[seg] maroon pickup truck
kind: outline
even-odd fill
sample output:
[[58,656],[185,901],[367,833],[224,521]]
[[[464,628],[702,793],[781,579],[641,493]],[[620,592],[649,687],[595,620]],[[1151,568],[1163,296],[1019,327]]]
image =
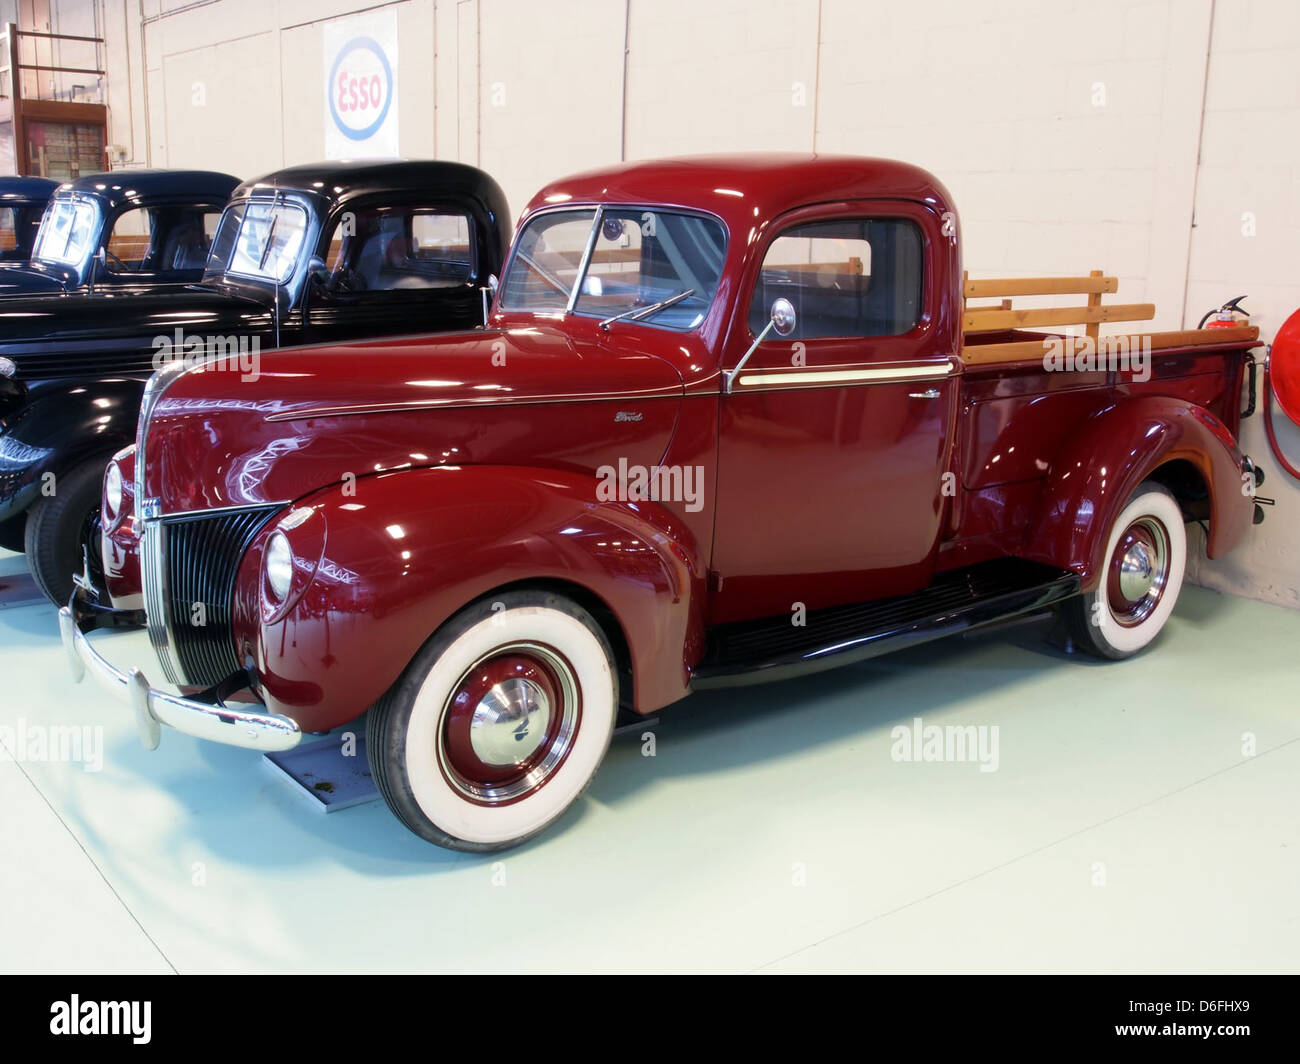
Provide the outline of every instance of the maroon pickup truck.
[[[1189,520],[1205,522],[1211,558],[1233,549],[1252,524],[1254,467],[1235,444],[1243,377],[1257,333],[1245,327],[1099,337],[1099,323],[1150,319],[1153,307],[1102,303],[1113,277],[965,279],[955,206],[934,176],[899,162],[846,157],[739,156],[633,163],[560,180],[538,192],[521,221],[484,329],[268,353],[254,382],[216,368],[165,368],[148,385],[135,446],[117,457],[102,518],[111,604],[80,590],[60,616],[73,663],[133,704],[144,743],[156,746],[162,726],[257,750],[279,750],[368,713],[367,751],[379,790],[403,824],[436,844],[479,851],[512,846],[546,828],[580,796],[600,764],[620,712],[646,715],[699,689],[798,676],[1033,611],[1059,609],[1078,647],[1123,659],[1150,644],[1170,616],[1183,581]],[[107,662],[89,631],[145,623],[170,692]],[[1013,306],[1005,297],[1083,296],[1074,307]]]

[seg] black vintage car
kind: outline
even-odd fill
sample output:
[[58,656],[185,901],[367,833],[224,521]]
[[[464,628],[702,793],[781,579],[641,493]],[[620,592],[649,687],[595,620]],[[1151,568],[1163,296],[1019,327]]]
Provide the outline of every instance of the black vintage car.
[[508,206],[500,186],[484,172],[463,164],[431,161],[323,164],[286,169],[238,187],[221,218],[202,282],[179,291],[117,297],[115,290],[98,286],[87,296],[0,300],[0,546],[26,551],[33,574],[53,603],[66,603],[86,546],[94,578],[98,578],[101,479],[109,457],[132,442],[145,380],[166,361],[220,360],[224,367],[256,373],[256,352],[270,347],[471,328],[483,324],[484,290],[499,274],[511,234]]
[[8,298],[40,294],[81,293],[98,287],[126,294],[163,285],[182,285],[198,281],[203,273],[213,233],[222,211],[240,180],[230,175],[207,171],[143,169],[88,175],[58,186],[44,211],[27,265],[0,273],[0,296]]
[[0,268],[12,268],[24,266],[29,262],[41,219],[50,198],[58,186],[58,182],[47,178],[0,176]]

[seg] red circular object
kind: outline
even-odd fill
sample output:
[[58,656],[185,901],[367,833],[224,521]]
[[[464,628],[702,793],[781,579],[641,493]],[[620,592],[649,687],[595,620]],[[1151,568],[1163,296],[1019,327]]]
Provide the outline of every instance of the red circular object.
[[1283,412],[1294,423],[1300,425],[1300,310],[1296,310],[1286,321],[1278,331],[1273,342],[1269,358],[1269,372],[1273,392]]
[[[444,743],[450,767],[463,778],[479,786],[500,786],[518,780],[533,770],[548,753],[560,728],[563,715],[563,689],[545,664],[529,655],[514,653],[490,659],[477,666],[463,681],[453,696],[444,727]],[[493,765],[480,760],[473,748],[470,731],[475,708],[495,685],[510,678],[527,679],[543,690],[551,706],[551,714],[545,734],[530,756],[513,765]]]

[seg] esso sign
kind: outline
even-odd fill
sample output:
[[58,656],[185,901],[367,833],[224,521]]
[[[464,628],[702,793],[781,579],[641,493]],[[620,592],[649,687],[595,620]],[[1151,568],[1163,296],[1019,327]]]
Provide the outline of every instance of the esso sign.
[[331,70],[328,88],[331,116],[338,129],[350,139],[360,141],[368,139],[377,132],[386,117],[392,101],[393,75],[388,59],[380,45],[370,37],[360,37],[349,42],[340,50]]

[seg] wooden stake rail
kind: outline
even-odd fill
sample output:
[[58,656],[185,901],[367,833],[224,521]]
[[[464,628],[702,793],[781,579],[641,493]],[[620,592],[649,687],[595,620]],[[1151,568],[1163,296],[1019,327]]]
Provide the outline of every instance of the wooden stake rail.
[[[961,358],[968,366],[1040,361],[1045,354],[1044,341],[1040,338],[981,344],[977,334],[1043,327],[1050,334],[1053,326],[1084,325],[1084,336],[1063,336],[1066,351],[1072,355],[1098,345],[1100,322],[1150,321],[1155,315],[1155,304],[1102,304],[1101,295],[1117,293],[1118,279],[1095,269],[1087,277],[1038,277],[971,280],[967,274],[963,278],[963,332],[967,335]],[[1102,343],[1130,349],[1149,341],[1151,349],[1257,340],[1259,330],[1251,325],[1231,328],[1184,330],[1159,333],[1137,333],[1106,337]],[[1010,296],[1087,296],[1083,305],[1014,309]],[[998,299],[997,305],[970,305],[970,299]]]

